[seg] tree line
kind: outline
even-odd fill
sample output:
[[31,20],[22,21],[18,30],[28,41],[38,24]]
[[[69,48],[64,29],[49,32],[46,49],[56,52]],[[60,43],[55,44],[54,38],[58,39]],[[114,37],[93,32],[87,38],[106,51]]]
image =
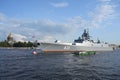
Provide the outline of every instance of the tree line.
[[1,41],[0,43],[0,47],[35,47],[34,43],[29,41],[27,42],[14,42],[11,46],[11,44],[7,42],[9,41],[4,40],[6,41]]

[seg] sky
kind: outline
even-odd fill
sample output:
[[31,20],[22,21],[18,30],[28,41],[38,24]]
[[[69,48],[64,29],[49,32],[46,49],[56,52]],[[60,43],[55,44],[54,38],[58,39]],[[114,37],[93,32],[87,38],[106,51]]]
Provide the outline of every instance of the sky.
[[35,40],[47,42],[52,42],[56,40],[56,39],[61,41],[64,42],[73,42],[75,38],[76,40],[82,34],[84,29],[90,30],[89,31],[90,36],[91,34],[91,39],[95,40],[99,39],[104,42],[119,44],[120,44],[120,36],[119,38],[120,32],[120,0],[0,0],[0,41],[5,40],[8,34],[11,33],[13,34],[15,40],[18,41],[35,41]]

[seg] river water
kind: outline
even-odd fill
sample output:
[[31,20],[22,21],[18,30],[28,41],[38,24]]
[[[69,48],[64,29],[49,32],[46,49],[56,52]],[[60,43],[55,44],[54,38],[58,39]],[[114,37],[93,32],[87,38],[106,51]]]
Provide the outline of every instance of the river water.
[[120,51],[119,49],[111,52],[98,52],[94,55],[92,55],[80,56],[68,53],[50,53],[34,55],[32,54],[32,50],[26,49],[0,49],[0,80],[120,80]]

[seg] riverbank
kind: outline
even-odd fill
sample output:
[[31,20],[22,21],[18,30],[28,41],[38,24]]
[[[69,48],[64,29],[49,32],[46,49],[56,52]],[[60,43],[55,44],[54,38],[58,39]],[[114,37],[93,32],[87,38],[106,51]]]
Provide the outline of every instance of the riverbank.
[[32,47],[0,47],[0,49],[35,49]]

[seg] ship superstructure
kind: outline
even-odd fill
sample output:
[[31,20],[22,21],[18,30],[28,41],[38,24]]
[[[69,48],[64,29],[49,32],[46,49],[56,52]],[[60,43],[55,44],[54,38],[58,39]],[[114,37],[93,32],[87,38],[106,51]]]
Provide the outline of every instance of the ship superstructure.
[[63,43],[56,40],[54,43],[44,42],[37,43],[37,50],[39,50],[43,52],[76,52],[91,51],[111,51],[114,49],[108,45],[110,44],[105,43],[101,43],[99,39],[97,42],[96,42],[90,39],[90,37],[89,32],[85,29],[82,35],[77,39],[73,41],[75,42],[71,43]]

